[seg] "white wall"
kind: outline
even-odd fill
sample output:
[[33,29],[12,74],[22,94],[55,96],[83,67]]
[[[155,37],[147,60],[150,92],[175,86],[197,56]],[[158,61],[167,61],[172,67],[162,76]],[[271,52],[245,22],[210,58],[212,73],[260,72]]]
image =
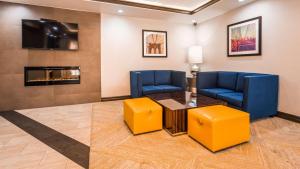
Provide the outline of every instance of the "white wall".
[[[101,90],[102,97],[109,97],[126,95],[130,95],[130,90],[129,71],[134,70],[156,70],[167,69],[187,71],[190,69],[186,61],[187,48],[195,43],[195,28],[191,25],[183,24],[167,23],[161,20],[153,20],[141,18],[128,17],[116,15],[102,14],[101,17]],[[168,31],[168,58],[142,58],[142,29]]]
[[[199,25],[197,29],[197,37],[198,43],[202,44],[204,52],[205,63],[204,64],[204,70],[224,70],[243,71],[256,72],[271,73],[280,75],[280,89],[279,110],[285,112],[293,114],[300,115],[300,106],[299,102],[300,94],[300,41],[300,0],[260,0],[222,15],[208,21]],[[259,16],[263,16],[262,48],[263,52],[262,56],[243,57],[231,58],[227,57],[226,44],[227,32],[226,34],[227,25],[243,20],[252,18]]]

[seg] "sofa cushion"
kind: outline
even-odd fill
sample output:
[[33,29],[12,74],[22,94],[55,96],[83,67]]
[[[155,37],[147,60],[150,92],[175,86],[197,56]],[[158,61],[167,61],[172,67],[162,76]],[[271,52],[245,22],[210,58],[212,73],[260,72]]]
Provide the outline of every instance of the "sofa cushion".
[[141,75],[142,81],[143,86],[150,85],[154,85],[154,71],[141,71]]
[[184,90],[180,87],[175,86],[171,85],[160,85],[158,86],[162,91],[167,92],[172,92],[181,91]]
[[234,90],[236,89],[236,87],[237,73],[235,72],[219,72],[218,75],[218,87],[220,88],[224,88]]
[[150,94],[157,93],[162,90],[157,86],[152,85],[150,86],[143,86],[142,88],[144,96],[145,95]]
[[222,93],[217,95],[217,98],[220,99],[221,99],[227,102],[232,105],[239,107],[242,107],[243,99],[243,93],[237,92],[233,92],[235,93]]
[[235,91],[227,89],[221,88],[213,88],[211,89],[200,89],[198,92],[198,93],[208,96],[212,97],[217,98],[217,94],[226,93],[231,93]]
[[143,93],[144,95],[156,93],[160,93],[171,92],[181,91],[183,89],[181,88],[176,86],[168,85],[159,85],[155,86],[143,86]]
[[167,85],[171,84],[171,71],[165,70],[158,70],[156,71],[155,72],[155,85]]

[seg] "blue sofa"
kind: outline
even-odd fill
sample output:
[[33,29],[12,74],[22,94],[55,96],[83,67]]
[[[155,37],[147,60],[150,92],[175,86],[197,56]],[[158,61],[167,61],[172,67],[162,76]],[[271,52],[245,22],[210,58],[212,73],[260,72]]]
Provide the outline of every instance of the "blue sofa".
[[277,75],[262,74],[256,73],[234,72],[229,72],[219,71],[217,72],[199,72],[197,75],[197,93],[205,95],[211,97],[224,100],[228,103],[228,106],[243,110],[249,113],[251,120],[256,120],[256,119],[277,115],[279,79]]
[[131,97],[135,98],[138,97],[144,96],[144,95],[157,93],[168,92],[185,91],[186,87],[186,73],[184,72],[179,71],[163,70],[146,70],[144,71],[131,71],[130,74],[130,79]]

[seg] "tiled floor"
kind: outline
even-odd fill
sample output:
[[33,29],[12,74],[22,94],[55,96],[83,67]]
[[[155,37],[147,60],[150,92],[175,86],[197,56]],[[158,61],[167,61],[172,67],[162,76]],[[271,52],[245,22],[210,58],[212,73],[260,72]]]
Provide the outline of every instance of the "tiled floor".
[[189,137],[185,135],[173,137],[163,130],[156,132],[133,136],[123,121],[122,104],[121,100],[114,102],[107,102],[94,104],[93,109],[90,164],[90,168],[113,169],[211,169],[299,169],[300,163],[300,124],[292,122],[275,117],[257,121],[251,124],[251,141],[247,143],[216,153],[212,153]]
[[[216,153],[212,153],[186,135],[173,137],[163,130],[137,136],[133,136],[123,121],[122,105],[122,101],[108,102],[34,109],[16,111],[21,114],[44,125],[49,128],[61,133],[65,137],[76,140],[81,144],[85,146],[90,146],[90,155],[89,168],[112,169],[145,169],[149,168],[158,169],[222,169],[242,168],[257,169],[299,169],[300,163],[300,124],[288,121],[278,118],[273,118],[257,121],[251,124],[251,141],[247,143]],[[23,169],[40,169],[49,168],[53,169],[78,168],[85,168],[73,159],[66,157],[63,152],[57,151],[35,137],[29,134],[6,119],[0,116],[0,169],[8,169],[12,168]],[[30,126],[24,127],[30,130]]]
[[[45,144],[34,137],[0,116],[0,168],[3,169],[9,168],[26,169],[26,168],[35,169],[51,168],[55,169],[76,168],[84,168],[79,165]],[[53,129],[82,143],[88,146],[90,145],[90,129],[92,108],[92,104],[83,104],[81,105],[67,106],[44,108],[16,111]]]

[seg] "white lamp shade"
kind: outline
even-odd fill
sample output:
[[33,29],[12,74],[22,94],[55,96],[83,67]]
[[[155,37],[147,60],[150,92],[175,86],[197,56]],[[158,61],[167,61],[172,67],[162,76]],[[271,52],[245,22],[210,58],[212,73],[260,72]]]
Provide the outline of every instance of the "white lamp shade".
[[191,46],[188,51],[188,62],[192,64],[198,64],[203,63],[203,58],[202,47],[200,46]]

